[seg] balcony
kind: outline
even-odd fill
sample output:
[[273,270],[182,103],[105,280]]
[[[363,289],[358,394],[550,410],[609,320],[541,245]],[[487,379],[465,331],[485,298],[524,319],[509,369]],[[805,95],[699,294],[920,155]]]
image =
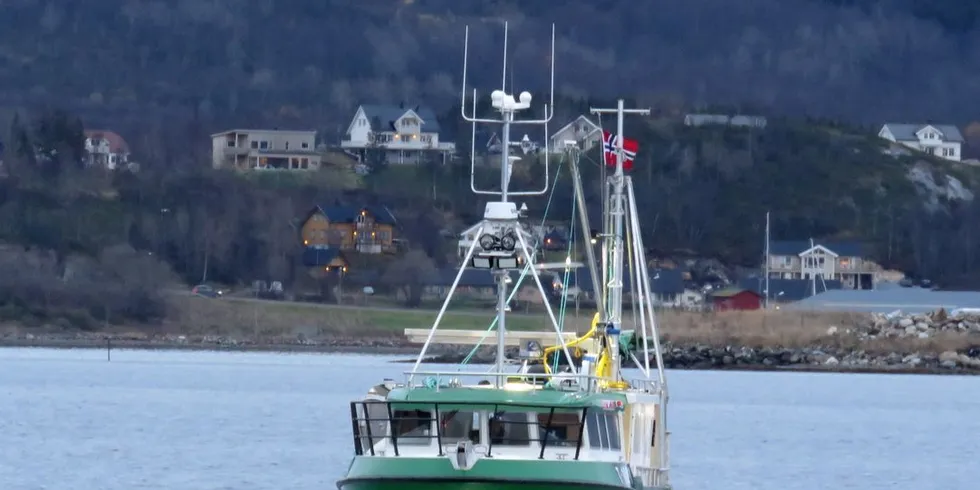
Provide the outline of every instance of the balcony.
[[455,151],[455,144],[450,142],[436,142],[422,138],[404,138],[400,136],[396,138],[394,133],[383,133],[378,136],[374,142],[356,141],[346,138],[341,141],[341,147],[353,149],[374,148],[390,150],[415,151]]
[[250,150],[248,147],[242,146],[231,146],[223,148],[226,155],[245,155],[249,154]]

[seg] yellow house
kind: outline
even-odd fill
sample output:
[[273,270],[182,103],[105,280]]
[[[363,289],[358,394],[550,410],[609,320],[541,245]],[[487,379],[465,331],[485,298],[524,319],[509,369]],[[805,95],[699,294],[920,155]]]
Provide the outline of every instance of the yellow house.
[[331,248],[375,254],[394,251],[394,231],[396,220],[390,211],[384,206],[366,206],[362,207],[342,206],[325,207],[317,205],[307,216],[301,228],[302,245],[306,247]]

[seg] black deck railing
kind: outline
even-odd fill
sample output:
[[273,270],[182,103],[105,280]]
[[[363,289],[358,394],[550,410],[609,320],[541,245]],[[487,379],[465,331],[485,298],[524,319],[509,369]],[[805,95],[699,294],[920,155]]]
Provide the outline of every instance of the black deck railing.
[[[459,409],[441,410],[440,406],[452,405],[458,407],[459,403],[410,402],[406,401],[387,402],[369,401],[351,402],[351,417],[356,455],[375,455],[375,444],[388,439],[395,456],[400,456],[399,441],[435,440],[439,456],[444,456],[443,441],[447,438],[444,425],[450,420],[442,417],[455,415]],[[473,412],[487,412],[491,417],[488,424],[503,427],[507,425],[525,426],[524,437],[499,437],[491,433],[486,444],[486,456],[492,457],[494,446],[528,446],[537,441],[540,445],[538,458],[543,460],[550,443],[558,445],[551,435],[554,428],[576,426],[579,432],[574,441],[575,447],[574,460],[579,459],[583,442],[588,408],[568,409],[563,407],[527,406],[500,404],[474,406]],[[398,434],[406,424],[413,424],[415,428],[436,426],[432,434]],[[538,414],[537,420],[504,420],[501,414],[534,412]],[[455,441],[467,439],[480,445],[480,427],[475,427],[462,437],[452,437]],[[555,424],[556,409],[559,414],[575,414],[578,420],[575,424]],[[385,433],[377,434],[372,427],[372,423],[383,423]],[[373,416],[369,406],[384,410],[381,417]],[[546,414],[545,424],[540,423],[540,416]],[[475,432],[477,436],[476,442],[472,438]],[[395,412],[408,412],[411,414],[399,414]],[[398,409],[393,409],[392,405],[396,405]]]

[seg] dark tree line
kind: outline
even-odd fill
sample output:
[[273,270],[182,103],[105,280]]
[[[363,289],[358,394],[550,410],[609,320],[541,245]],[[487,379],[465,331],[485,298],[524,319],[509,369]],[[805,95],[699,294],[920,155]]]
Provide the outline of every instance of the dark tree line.
[[50,1],[7,0],[0,23],[5,48],[0,55],[0,107],[36,106],[57,103],[101,126],[147,126],[146,121],[194,121],[211,126],[271,123],[314,125],[336,140],[343,132],[351,111],[359,102],[413,100],[440,106],[451,103],[458,94],[464,24],[471,24],[472,77],[489,90],[498,83],[502,34],[495,20],[511,20],[510,61],[516,69],[513,84],[540,93],[546,84],[550,22],[558,24],[558,88],[574,97],[627,94],[680,111],[720,104],[777,114],[809,114],[876,123],[886,120],[942,120],[963,124],[974,119],[973,109],[960,101],[976,99],[980,52],[977,17],[978,6],[959,0],[703,0],[655,2],[572,0],[557,9],[546,3],[509,0],[476,3],[441,0],[316,1],[283,9],[270,0],[246,2],[226,0],[179,1],[113,0],[74,4]]

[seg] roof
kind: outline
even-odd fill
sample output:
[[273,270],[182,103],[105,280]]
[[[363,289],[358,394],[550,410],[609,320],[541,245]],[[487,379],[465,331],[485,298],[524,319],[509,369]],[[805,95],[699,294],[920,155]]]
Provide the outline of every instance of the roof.
[[886,123],[883,127],[883,129],[887,128],[896,141],[918,141],[918,137],[914,134],[923,128],[930,126],[938,130],[942,133],[946,141],[955,142],[964,142],[965,140],[959,130],[955,125],[938,124],[916,124],[894,123]]
[[560,241],[568,241],[567,234],[562,231],[555,229],[545,234],[544,237],[546,239],[550,239]]
[[580,115],[553,133],[549,138],[554,139],[556,136],[565,131],[574,124],[580,121],[582,121],[589,124],[592,128],[587,134],[590,135],[594,132],[599,130],[600,128],[597,124],[584,115]]
[[722,298],[730,298],[738,295],[744,293],[749,293],[761,297],[762,295],[757,292],[752,290],[739,287],[728,287],[709,293],[709,296],[713,297]]
[[936,291],[920,288],[890,288],[878,290],[838,290],[828,291],[787,306],[788,308],[811,311],[879,312],[884,313],[900,310],[905,313],[919,314],[934,311],[940,308],[952,309],[959,308],[980,308],[980,292],[946,291]]
[[362,211],[366,211],[372,215],[377,223],[382,224],[396,225],[397,221],[393,215],[387,207],[382,205],[370,205],[368,206],[317,206],[312,210],[310,214],[317,211],[322,212],[331,222],[344,223],[353,223]]
[[403,401],[412,402],[466,405],[492,405],[505,404],[525,407],[594,408],[604,408],[604,401],[621,401],[625,404],[627,400],[625,395],[620,393],[594,393],[570,392],[547,389],[536,389],[527,391],[471,387],[443,387],[437,389],[421,388],[396,388],[388,394],[387,400],[393,402]]
[[[683,271],[676,269],[667,269],[650,269],[648,273],[651,281],[651,289],[654,294],[678,294],[683,293],[684,289]],[[594,292],[594,287],[592,283],[591,274],[584,269],[575,274],[570,275],[569,280],[569,286],[577,286],[580,290],[588,292]],[[623,293],[629,293],[632,289],[631,280],[629,272],[633,269],[624,271],[623,280]],[[563,278],[563,273],[558,274],[559,281]]]
[[302,262],[304,266],[309,267],[327,266],[331,264],[335,258],[339,257],[343,258],[340,250],[336,248],[310,246],[305,248],[302,255]]
[[767,120],[764,116],[746,115],[737,115],[730,116],[722,114],[686,114],[684,121],[685,125],[694,126],[713,124],[738,126],[759,127],[765,127],[767,124]]
[[[467,268],[464,272],[458,287],[495,287],[496,283],[495,279],[489,270]],[[458,272],[458,268],[446,268],[439,271],[437,277],[428,285],[435,286],[451,286]]]
[[819,245],[830,250],[839,256],[846,257],[862,257],[867,255],[866,246],[860,242],[846,241],[832,241],[814,240],[811,246],[811,241],[807,240],[799,240],[795,241],[770,241],[769,250],[770,255],[799,255],[804,252],[815,246]]
[[[842,289],[842,284],[840,280],[819,280],[770,278],[769,283],[770,299],[778,301],[798,301],[811,296],[815,287],[818,294],[826,291]],[[752,277],[739,280],[738,287],[753,291],[764,297],[766,284],[764,277]]]
[[236,133],[249,133],[253,132],[274,133],[294,133],[311,134],[315,136],[317,132],[316,130],[296,130],[280,129],[276,128],[272,129],[259,129],[256,128],[252,129],[233,129],[211,134],[211,138]]
[[109,151],[113,153],[129,153],[129,148],[127,142],[117,133],[113,131],[93,129],[94,130],[85,130],[84,135],[89,139],[105,139],[107,142],[109,147]]
[[[361,105],[359,109],[364,111],[372,130],[377,131],[386,130],[395,130],[394,123],[406,113],[410,110],[416,113],[423,122],[420,128],[421,132],[440,133],[440,127],[434,111],[427,107],[416,105],[403,104],[401,105]],[[382,127],[378,128],[374,127],[375,119],[381,122]]]

